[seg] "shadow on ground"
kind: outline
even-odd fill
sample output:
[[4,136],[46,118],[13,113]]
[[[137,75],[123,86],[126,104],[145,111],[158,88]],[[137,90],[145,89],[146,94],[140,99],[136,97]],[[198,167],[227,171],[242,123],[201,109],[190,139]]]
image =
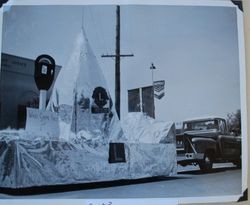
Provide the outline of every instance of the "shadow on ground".
[[18,196],[33,195],[45,194],[52,193],[56,193],[73,191],[86,190],[102,188],[105,188],[118,186],[133,185],[137,184],[150,183],[164,181],[175,180],[184,178],[188,178],[187,177],[179,176],[165,177],[167,176],[159,176],[155,177],[145,178],[133,180],[119,180],[113,181],[97,182],[93,183],[75,184],[61,185],[45,186],[41,186],[26,188],[19,188],[15,189],[9,188],[0,188],[0,193]]
[[121,180],[111,181],[99,182],[91,183],[75,184],[59,185],[45,186],[41,186],[26,188],[10,189],[12,188],[0,188],[0,193],[12,195],[16,196],[35,195],[54,193],[67,192],[85,190],[87,190],[105,188],[120,186],[132,185],[157,182],[184,179],[192,178],[193,177],[189,175],[195,175],[210,174],[223,172],[231,170],[236,170],[239,168],[233,167],[226,167],[228,168],[222,167],[224,168],[216,168],[212,169],[209,173],[205,173],[200,170],[179,171],[177,175],[169,177],[163,176],[152,177],[132,180]]
[[200,170],[196,170],[182,171],[178,172],[178,174],[183,174],[196,175],[207,174],[218,173],[227,171],[232,170],[236,170],[240,168],[234,167],[224,167],[222,168],[213,168],[212,170],[205,173],[204,172]]

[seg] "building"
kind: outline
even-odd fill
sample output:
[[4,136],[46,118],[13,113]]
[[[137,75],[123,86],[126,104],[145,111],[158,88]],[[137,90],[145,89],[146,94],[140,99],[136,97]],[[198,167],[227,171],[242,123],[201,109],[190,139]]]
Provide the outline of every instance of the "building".
[[[0,80],[0,129],[10,128],[17,129],[25,127],[26,115],[26,107],[34,107],[38,108],[39,104],[39,91],[36,86],[34,78],[35,60],[25,58],[4,53],[2,53]],[[61,67],[56,65],[55,72],[55,77],[52,87],[48,90],[47,97],[47,101],[49,100],[54,83],[57,76]]]

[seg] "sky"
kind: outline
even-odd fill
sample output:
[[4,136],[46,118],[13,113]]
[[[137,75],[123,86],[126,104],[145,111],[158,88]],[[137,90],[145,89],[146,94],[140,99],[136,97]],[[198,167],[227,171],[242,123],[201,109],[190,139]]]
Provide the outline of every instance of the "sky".
[[[127,111],[127,90],[152,84],[152,77],[150,67],[151,63],[155,64],[154,80],[166,80],[165,95],[161,100],[155,99],[156,119],[159,120],[179,122],[189,118],[204,116],[213,116],[226,117],[227,113],[231,113],[240,108],[240,92],[239,59],[236,9],[228,7],[194,6],[171,6],[121,5],[121,54],[128,54],[133,53],[135,57],[121,58],[121,119],[125,118]],[[73,49],[74,42],[83,25],[88,39],[102,69],[111,93],[114,98],[114,79],[115,61],[111,58],[101,58],[101,54],[114,54],[115,48],[115,27],[116,7],[112,5],[96,6],[18,6],[6,7],[3,18],[2,52],[33,59],[44,52],[53,56],[57,64],[62,66],[62,70],[66,66]]]

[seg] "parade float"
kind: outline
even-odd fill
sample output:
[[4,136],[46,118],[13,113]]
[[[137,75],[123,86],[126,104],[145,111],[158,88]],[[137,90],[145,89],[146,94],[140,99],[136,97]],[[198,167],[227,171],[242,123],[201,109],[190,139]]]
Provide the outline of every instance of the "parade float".
[[[58,185],[77,184],[125,179],[135,179],[158,176],[170,176],[176,174],[176,155],[175,128],[173,123],[158,122],[142,113],[130,113],[121,125],[109,93],[107,85],[101,70],[89,44],[83,29],[76,38],[74,49],[66,67],[62,68],[55,82],[49,102],[45,110],[41,109],[27,108],[26,128],[17,130],[7,129],[0,131],[0,188],[18,189],[34,187]],[[40,59],[41,72],[48,73],[50,62]],[[45,104],[41,99],[39,104]]]

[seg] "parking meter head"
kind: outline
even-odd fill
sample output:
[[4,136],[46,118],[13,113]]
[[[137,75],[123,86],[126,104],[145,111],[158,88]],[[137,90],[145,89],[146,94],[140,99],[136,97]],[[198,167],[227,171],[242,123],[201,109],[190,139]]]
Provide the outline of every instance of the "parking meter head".
[[55,61],[51,56],[43,54],[43,55],[38,56],[35,61],[35,69],[34,78],[38,89],[41,90],[49,90],[53,82],[55,73]]

